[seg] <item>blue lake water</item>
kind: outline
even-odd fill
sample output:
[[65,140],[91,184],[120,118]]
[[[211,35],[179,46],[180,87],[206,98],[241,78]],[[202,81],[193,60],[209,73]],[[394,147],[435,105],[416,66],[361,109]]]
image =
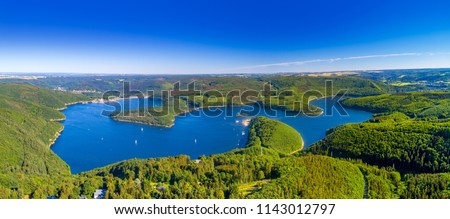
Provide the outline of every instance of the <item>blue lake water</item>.
[[[66,127],[51,149],[66,162],[71,168],[72,173],[78,173],[132,158],[144,158],[174,156],[182,154],[188,155],[193,159],[201,156],[222,153],[237,148],[244,147],[247,139],[247,128],[243,121],[250,117],[236,116],[241,110],[260,109],[258,115],[264,115],[281,121],[291,126],[301,133],[306,147],[324,138],[327,130],[336,126],[348,123],[360,123],[373,117],[370,113],[358,110],[346,109],[348,116],[343,116],[334,111],[332,115],[322,115],[314,117],[304,116],[286,116],[283,111],[276,111],[276,117],[272,111],[266,111],[254,106],[248,106],[229,108],[217,108],[216,110],[228,111],[212,117],[206,115],[202,109],[194,113],[176,117],[175,124],[172,128],[163,128],[115,121],[101,114],[103,110],[112,110],[113,108],[103,103],[90,103],[88,104],[78,104],[70,106],[62,112],[66,115],[66,120],[61,123]],[[325,99],[311,101],[313,105],[324,108]],[[130,99],[131,108],[138,107],[138,99]],[[159,105],[160,101],[156,100],[153,105]]]

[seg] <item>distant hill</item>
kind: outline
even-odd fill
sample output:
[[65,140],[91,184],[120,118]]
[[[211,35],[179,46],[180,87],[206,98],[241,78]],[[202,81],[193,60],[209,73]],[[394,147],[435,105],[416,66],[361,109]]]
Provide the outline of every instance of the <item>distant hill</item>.
[[65,108],[67,104],[83,101],[87,101],[91,99],[83,95],[75,94],[71,94],[66,92],[54,91],[30,85],[20,84],[4,84],[0,83],[0,108],[13,110],[17,112],[26,113],[36,117],[41,117],[46,119],[57,120],[64,119],[64,115],[56,109],[60,109]]
[[350,98],[343,101],[342,104],[348,107],[364,110],[379,114],[386,114],[396,112],[401,112],[411,117],[411,118],[418,117],[422,118],[429,117],[435,117],[441,119],[450,118],[450,91],[431,91],[429,92],[416,92],[406,93],[386,94],[382,95],[357,98]]
[[18,100],[28,101],[39,105],[49,107],[54,109],[58,109],[63,108],[68,104],[81,101],[86,101],[90,99],[84,95],[72,94],[65,92],[49,90],[31,85],[19,84],[0,84],[0,95],[17,101]]
[[358,71],[358,77],[369,79],[381,82],[387,85],[391,85],[391,90],[397,92],[425,91],[426,90],[446,90],[450,89],[450,68],[437,68],[435,69],[404,69],[390,70],[368,71]]
[[[180,89],[187,89],[187,84],[194,82],[197,90],[207,91],[210,90],[222,92],[223,97],[218,97],[216,102],[212,103],[207,100],[212,93],[200,95],[194,98],[191,95],[189,99],[197,105],[204,106],[230,104],[232,100],[236,104],[255,102],[244,98],[235,98],[231,95],[227,96],[228,92],[234,91],[262,91],[265,84],[269,84],[272,91],[283,92],[283,94],[277,97],[268,93],[257,95],[256,100],[265,104],[279,107],[294,111],[301,111],[308,114],[318,114],[322,110],[313,106],[307,106],[308,101],[308,97],[323,97],[337,94],[341,90],[347,90],[347,95],[356,96],[364,96],[384,94],[391,90],[390,86],[378,81],[351,76],[311,76],[300,74],[274,75],[255,74],[251,75],[163,75],[122,75],[100,76],[68,76],[60,77],[52,76],[31,80],[2,80],[5,81],[11,81],[19,83],[31,83],[35,85],[54,89],[58,88],[73,91],[83,92],[88,95],[100,97],[102,92],[113,90],[118,91],[123,91],[124,82],[128,82],[130,86],[130,90],[139,91],[145,94],[149,90],[154,90],[156,96],[161,95],[159,91],[171,89],[176,82],[180,82]],[[326,89],[325,87],[327,81],[333,82],[333,86]]]

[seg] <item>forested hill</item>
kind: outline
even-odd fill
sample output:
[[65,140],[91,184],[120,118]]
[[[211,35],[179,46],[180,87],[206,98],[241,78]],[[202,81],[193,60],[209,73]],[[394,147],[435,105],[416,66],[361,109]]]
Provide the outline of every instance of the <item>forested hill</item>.
[[413,118],[415,117],[424,118],[434,117],[441,119],[450,117],[450,91],[431,91],[429,92],[417,92],[407,93],[385,94],[377,96],[372,96],[347,99],[341,103],[348,107],[360,109],[380,114],[387,114],[395,112],[401,112]]
[[0,185],[9,188],[24,188],[23,184],[29,183],[34,180],[33,176],[42,176],[55,177],[60,174],[65,175],[70,174],[68,166],[57,156],[50,150],[50,144],[57,138],[57,133],[63,129],[63,126],[59,123],[52,120],[64,119],[64,115],[56,109],[64,107],[66,104],[78,101],[85,101],[89,99],[82,95],[77,95],[53,91],[28,85],[12,84],[0,84],[0,179]]
[[384,166],[391,166],[403,171],[436,173],[434,172],[450,172],[450,116],[450,92],[446,91],[402,93],[348,99],[343,102],[345,106],[372,111],[381,115],[361,124],[349,124],[338,127],[330,131],[326,138],[307,149],[314,153],[331,155],[341,157],[360,158],[364,161],[372,164]]
[[402,171],[425,172],[431,173],[440,172],[450,172],[450,121],[425,121],[412,119],[401,113],[395,113],[391,115],[374,118],[367,122],[360,124],[348,124],[333,129],[327,137],[309,148],[307,150],[314,153],[330,155],[336,157],[355,158],[359,158],[366,162],[371,164],[389,167],[390,166]]
[[87,101],[91,99],[83,95],[76,94],[72,94],[65,92],[54,91],[30,85],[20,84],[4,84],[0,83],[0,108],[13,110],[20,113],[24,113],[36,117],[41,117],[47,119],[63,119],[64,115],[57,110],[66,107],[67,104],[83,101]]
[[302,149],[304,145],[303,140],[300,134],[293,128],[288,125],[276,120],[269,119],[261,116],[256,118],[251,121],[251,126],[249,129],[249,135],[247,145],[247,147],[262,147],[269,148],[279,153],[284,154],[290,154],[294,152]]
[[[375,118],[360,124],[348,124],[331,129],[325,138],[307,149],[307,152],[346,159],[361,159],[362,162],[399,171],[402,177],[405,187],[396,192],[402,198],[450,198],[450,188],[450,136],[450,126],[449,111],[450,93],[446,91],[426,92],[402,93],[350,99],[345,100],[344,104],[351,107],[368,110],[379,114]],[[376,183],[378,187],[382,186],[378,178]],[[369,191],[371,186],[369,180]]]

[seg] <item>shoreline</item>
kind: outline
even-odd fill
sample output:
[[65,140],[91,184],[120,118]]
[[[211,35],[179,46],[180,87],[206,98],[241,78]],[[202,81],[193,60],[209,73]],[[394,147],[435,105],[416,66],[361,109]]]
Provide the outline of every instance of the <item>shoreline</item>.
[[60,130],[55,133],[54,138],[55,139],[49,139],[51,140],[49,145],[49,149],[50,148],[54,145],[61,134],[64,130],[64,126],[62,126]]
[[[65,103],[65,106],[60,108],[56,108],[55,110],[61,111],[66,109],[70,106],[78,104],[82,104],[97,103],[105,103],[112,102],[120,100],[129,99],[136,99],[140,97],[133,96],[131,97],[126,98],[122,97],[115,97],[108,100],[104,100],[100,98],[96,98],[91,100],[85,101],[78,101],[67,103]],[[144,96],[144,98],[148,98],[151,96]]]
[[129,123],[138,124],[150,126],[164,128],[170,128],[174,126],[174,121],[173,119],[173,123],[170,125],[165,126],[163,125],[150,124],[142,122],[136,121],[130,121],[126,120],[116,119],[111,118],[112,120],[120,122],[125,122]]
[[[302,147],[299,149],[295,150],[288,154],[288,155],[292,155],[298,152],[303,150],[305,147],[305,145],[303,137],[302,138]],[[300,132],[299,134],[301,135]]]

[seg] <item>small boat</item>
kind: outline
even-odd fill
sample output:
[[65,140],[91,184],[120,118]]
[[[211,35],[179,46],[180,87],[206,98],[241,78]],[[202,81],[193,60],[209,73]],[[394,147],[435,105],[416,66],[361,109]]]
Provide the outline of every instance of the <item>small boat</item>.
[[141,132],[145,131],[143,130],[145,129],[141,128]]
[[237,123],[239,123],[239,120],[234,121]]
[[242,135],[245,135],[245,131],[242,131]]
[[103,141],[104,139],[102,136],[101,140]]
[[138,143],[137,139],[136,141],[135,139],[135,145],[139,144]]
[[197,139],[195,139],[194,142],[197,143]]

